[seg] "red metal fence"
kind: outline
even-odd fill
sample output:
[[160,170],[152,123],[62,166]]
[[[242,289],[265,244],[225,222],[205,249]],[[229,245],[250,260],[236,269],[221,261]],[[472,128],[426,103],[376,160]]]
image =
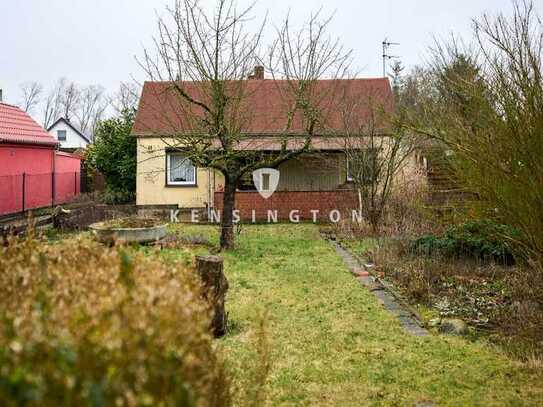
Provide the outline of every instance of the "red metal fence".
[[0,215],[22,212],[31,209],[46,207],[68,202],[80,193],[81,189],[80,172],[54,172],[56,173],[32,174],[21,173],[23,174],[0,176]]

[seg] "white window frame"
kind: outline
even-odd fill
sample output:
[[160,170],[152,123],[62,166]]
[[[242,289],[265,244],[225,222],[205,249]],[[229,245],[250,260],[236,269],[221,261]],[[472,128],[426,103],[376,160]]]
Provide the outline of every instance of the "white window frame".
[[166,152],[166,184],[170,186],[197,186],[197,168],[191,163],[193,169],[194,175],[194,181],[172,181],[170,177],[172,176],[170,171],[171,167],[171,156],[179,156],[186,157],[182,152]]

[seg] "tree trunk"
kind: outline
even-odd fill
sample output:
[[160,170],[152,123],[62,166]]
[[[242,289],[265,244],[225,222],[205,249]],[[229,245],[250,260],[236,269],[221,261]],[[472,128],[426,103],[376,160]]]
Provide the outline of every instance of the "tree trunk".
[[231,181],[226,175],[225,177],[225,183],[223,199],[223,210],[221,226],[220,248],[226,250],[232,249],[234,246],[233,214],[232,213],[234,209],[235,201],[236,183]]
[[229,286],[228,281],[223,271],[223,259],[218,256],[197,256],[196,259],[198,273],[203,283],[202,292],[202,296],[208,303],[213,313],[211,324],[211,328],[215,337],[223,336],[226,332],[227,328],[227,314],[225,310],[225,296]]

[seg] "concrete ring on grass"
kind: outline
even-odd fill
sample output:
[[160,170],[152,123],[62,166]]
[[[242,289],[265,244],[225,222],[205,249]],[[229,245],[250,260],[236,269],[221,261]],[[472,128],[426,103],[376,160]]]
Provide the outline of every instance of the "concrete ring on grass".
[[[148,243],[160,240],[166,236],[167,230],[167,225],[155,220],[153,224],[137,227],[127,227],[122,225],[122,221],[120,224],[116,225],[110,221],[94,223],[89,226],[89,228],[93,233],[97,240],[103,243]],[[146,223],[150,223],[148,219]]]

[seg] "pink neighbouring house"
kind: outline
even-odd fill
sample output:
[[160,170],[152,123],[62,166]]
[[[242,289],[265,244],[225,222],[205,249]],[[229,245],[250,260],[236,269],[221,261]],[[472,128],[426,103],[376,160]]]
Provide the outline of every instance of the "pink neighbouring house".
[[74,155],[63,153],[57,151],[58,141],[21,109],[5,103],[0,103],[0,216],[67,202],[74,198],[80,191],[80,158]]

